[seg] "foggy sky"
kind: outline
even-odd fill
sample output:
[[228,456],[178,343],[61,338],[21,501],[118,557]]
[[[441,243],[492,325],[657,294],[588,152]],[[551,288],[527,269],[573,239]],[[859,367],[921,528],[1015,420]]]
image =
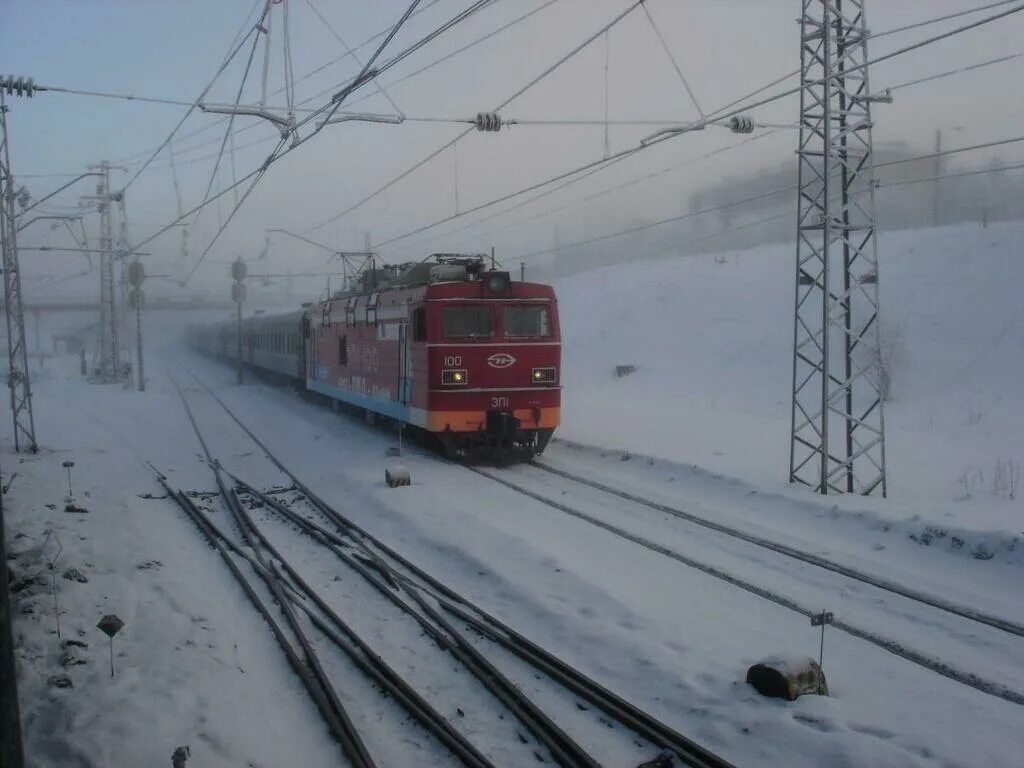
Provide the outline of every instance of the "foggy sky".
[[[367,232],[375,244],[456,212],[456,190],[459,211],[603,156],[605,136],[602,126],[516,126],[496,134],[474,133],[384,194],[333,224],[306,231],[365,196],[464,130],[462,125],[408,122],[400,126],[352,123],[331,126],[272,167],[196,274],[195,283],[220,292],[227,281],[227,263],[238,254],[250,259],[262,249],[267,226],[296,230],[333,248],[362,250]],[[212,77],[254,0],[120,0],[0,0],[0,73],[29,76],[46,85],[192,101]],[[417,260],[436,250],[489,251],[516,265],[515,255],[684,211],[692,192],[719,179],[792,159],[798,132],[790,129],[584,205],[491,234],[493,229],[618,183],[742,141],[720,128],[673,139],[538,202],[464,231],[432,239],[518,202],[513,201],[381,249],[386,261]],[[649,0],[647,5],[705,111],[712,111],[798,67],[797,0]],[[13,171],[38,199],[68,179],[34,175],[77,173],[101,159],[125,162],[130,171],[114,176],[117,189],[183,116],[185,108],[44,92],[31,99],[8,98]],[[492,109],[631,4],[628,0],[560,0],[519,25],[431,70],[387,91],[410,117],[466,118]],[[694,120],[699,115],[639,8],[595,43],[502,111],[505,119],[604,119],[606,56],[610,120]],[[1019,96],[1024,58],[898,92],[895,104],[876,107],[876,142],[908,142],[922,153],[931,150],[939,127],[947,147],[1013,136],[1024,112]],[[873,90],[1022,50],[1024,13],[873,67]],[[164,152],[127,192],[130,236],[136,242],[176,217],[169,162]],[[379,78],[383,86],[542,4],[545,0],[500,0]],[[406,0],[313,0],[350,47],[395,22],[406,7]],[[292,51],[296,75],[304,75],[344,51],[303,0],[291,0]],[[201,200],[224,125],[175,142],[185,208]],[[874,0],[868,7],[870,30],[879,31],[983,4],[966,0]],[[260,271],[316,270],[328,254],[276,235]],[[381,57],[387,58],[470,4],[464,0],[440,0],[406,25]],[[24,275],[71,274],[86,266],[82,254],[24,254]],[[265,136],[272,140],[234,153],[239,177],[257,166],[273,146],[274,129],[263,123],[236,136],[237,146]],[[349,57],[297,85],[297,101],[341,83],[359,69]],[[175,228],[145,248],[149,273],[174,271],[181,234]],[[230,194],[204,211],[190,236],[195,260],[234,203]],[[965,22],[961,19],[882,39],[870,47],[873,57]],[[247,49],[218,79],[206,102],[232,102],[240,81]],[[795,124],[798,102],[792,97],[751,113],[762,122]],[[269,85],[273,91],[283,84],[280,5],[275,10]],[[20,235],[20,245],[73,245],[65,234],[37,224]],[[633,146],[655,126],[613,126],[609,132],[611,152]],[[392,113],[389,102],[367,86],[345,103],[353,110]],[[52,211],[70,211],[93,184],[85,180],[53,200]],[[84,276],[42,296],[96,294],[95,280]],[[242,103],[257,102],[263,56],[260,48]],[[215,123],[220,117],[195,113],[178,136]],[[230,158],[226,153],[217,190],[231,181]],[[1022,150],[1005,147],[1000,156],[1018,160]],[[255,118],[237,118],[236,129],[258,122]],[[95,237],[97,216],[89,217],[90,236]],[[283,105],[283,93],[267,100]]]

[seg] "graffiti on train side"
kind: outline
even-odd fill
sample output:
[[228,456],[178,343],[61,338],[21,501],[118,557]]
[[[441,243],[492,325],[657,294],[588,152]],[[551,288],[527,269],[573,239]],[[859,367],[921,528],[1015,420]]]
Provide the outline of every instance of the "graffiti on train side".
[[375,374],[379,372],[380,353],[378,348],[374,346],[368,347],[360,347],[355,344],[349,343],[347,347],[348,366],[359,371],[371,374]]
[[389,400],[393,399],[392,386],[378,384],[365,377],[356,375],[339,377],[337,383],[339,387],[349,390],[358,394],[379,399]]

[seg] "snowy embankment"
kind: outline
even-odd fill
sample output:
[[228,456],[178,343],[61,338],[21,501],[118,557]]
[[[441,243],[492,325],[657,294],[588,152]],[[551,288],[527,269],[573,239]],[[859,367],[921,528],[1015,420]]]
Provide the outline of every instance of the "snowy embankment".
[[[564,406],[561,439],[626,451],[705,469],[704,484],[718,479],[788,498],[806,499],[806,494],[786,486],[792,354],[793,246],[775,245],[749,251],[623,264],[556,280],[564,337]],[[858,512],[871,525],[894,525],[919,540],[983,558],[1001,553],[1011,560],[1022,557],[1017,539],[1024,530],[1024,496],[1018,488],[1012,499],[1009,479],[1024,463],[1024,303],[1022,299],[1024,222],[979,227],[972,225],[880,235],[882,330],[891,347],[891,398],[885,405],[890,500],[839,499],[837,510]],[[637,366],[631,376],[615,377],[616,365]]]

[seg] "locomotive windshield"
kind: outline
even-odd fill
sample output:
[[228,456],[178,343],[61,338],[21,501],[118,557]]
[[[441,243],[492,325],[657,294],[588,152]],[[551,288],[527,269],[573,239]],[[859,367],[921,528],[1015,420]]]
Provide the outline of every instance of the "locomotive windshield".
[[444,307],[442,318],[443,334],[445,338],[466,337],[489,337],[493,335],[492,309],[488,306],[481,306],[463,305],[465,306]]
[[518,307],[508,306],[503,309],[503,322],[505,336],[534,336],[545,337],[550,335],[550,327],[548,309],[544,307]]

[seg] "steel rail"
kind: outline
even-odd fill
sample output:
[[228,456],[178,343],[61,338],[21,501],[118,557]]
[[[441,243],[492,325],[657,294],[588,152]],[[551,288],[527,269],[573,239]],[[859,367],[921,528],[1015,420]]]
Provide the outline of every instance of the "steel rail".
[[[460,661],[498,700],[502,702],[549,751],[557,763],[564,768],[600,768],[599,763],[566,733],[475,648],[414,589],[407,585],[403,591],[434,621],[433,625],[399,597],[396,591],[398,585],[389,569],[366,552],[379,576],[339,547],[329,546],[332,551],[367,580],[401,609],[417,620],[431,638]],[[300,643],[314,675],[323,685],[328,702],[338,717],[346,737],[343,746],[356,765],[374,765],[368,753],[359,749],[362,741],[337,698],[312,649],[297,623],[280,589],[279,580],[275,578],[268,582]],[[182,391],[175,381],[180,398],[213,472],[221,494],[236,520],[246,544],[251,548],[264,570],[273,572],[273,567],[266,563],[252,537],[258,537],[278,561],[284,563],[284,558],[260,533],[242,506],[234,488],[228,488],[223,480],[222,472],[239,481],[220,466],[210,451]],[[245,490],[254,494],[269,508],[284,514],[301,526],[303,518],[290,512],[276,500],[245,484]]]
[[[674,751],[686,766],[727,766],[724,761],[602,686],[505,625],[393,551],[388,550],[388,554],[428,584],[426,591],[444,610],[458,617],[485,636],[497,642],[557,682],[657,746]],[[324,544],[354,568],[359,569],[359,565],[349,561],[350,555],[337,552],[334,547],[343,547],[348,543],[335,534],[254,488],[231,473],[226,472],[241,488]],[[418,593],[424,591],[424,586],[415,584],[408,576],[396,573],[395,577],[434,620],[440,622],[444,620],[422,601]],[[322,501],[310,497],[297,481],[296,487],[314,507],[323,512]],[[343,530],[349,532],[354,526],[343,520]],[[458,634],[447,622],[446,631],[453,635]],[[330,520],[336,512],[328,507],[330,514],[326,514]],[[378,563],[378,557],[370,562]]]
[[[564,682],[567,689],[575,692],[607,715],[619,721],[656,745],[664,745],[675,753],[685,765],[713,768],[731,768],[731,764],[615,694],[541,647],[527,640],[498,619],[441,582],[325,502],[280,461],[270,449],[227,405],[222,399],[193,372],[189,371],[194,379],[263,452],[266,456],[325,517],[359,544],[374,568],[392,570],[382,562],[375,549],[408,570],[429,587],[432,596],[442,608],[458,615],[451,607],[455,603],[474,613],[517,648],[516,652],[521,658],[537,659],[542,665],[539,669],[547,674],[547,670],[556,670],[555,681]],[[297,520],[302,520],[320,535],[330,539],[334,534],[296,514]],[[403,583],[410,583],[407,577],[399,576]],[[341,546],[346,542],[334,537]]]
[[268,625],[290,664],[316,705],[335,739],[344,744],[344,735],[324,695],[309,670],[296,653],[280,625],[229,553],[231,549],[219,533],[185,494],[172,489],[165,477],[158,473],[160,481],[173,499],[198,527],[203,535],[218,552],[247,596]]
[[[464,665],[501,703],[505,705],[551,754],[560,766],[571,767],[600,768],[599,763],[526,696],[430,604],[415,585],[403,579],[399,588],[390,588],[377,573],[379,566],[371,557],[369,565],[362,563],[357,557],[343,549],[348,543],[256,489],[236,476],[230,475],[243,490],[256,498],[287,521],[293,522],[323,544],[346,564],[362,576],[397,607],[416,621],[431,639]],[[419,607],[419,611],[402,598],[400,592],[408,597]]]
[[[321,665],[312,646],[298,622],[289,600],[285,597],[280,578],[268,564],[252,538],[252,521],[239,502],[236,494],[224,484],[219,464],[211,453],[182,390],[172,376],[173,383],[215,478],[220,494],[235,520],[243,539],[261,566],[257,571],[276,600],[303,652],[305,663],[301,662],[293,647],[285,640],[280,628],[275,622],[275,635],[286,650],[290,662],[304,669],[303,680],[335,737],[354,766],[358,768],[376,768],[376,764]],[[279,553],[267,542],[267,549],[280,560]],[[250,586],[246,591],[255,600],[255,593]]]
[[[474,467],[467,466],[466,469],[558,511],[581,520],[623,539],[739,588],[809,618],[820,613],[793,600],[715,566],[694,559],[661,544],[595,517],[573,507]],[[947,678],[984,693],[1024,707],[1024,693],[957,668],[939,659],[911,649],[899,642],[841,620],[835,620],[832,626],[845,633],[868,642],[888,652]]]
[[[312,623],[352,659],[355,664],[424,725],[428,731],[438,730],[434,734],[469,768],[494,768],[493,764],[472,745],[370,647],[302,578],[286,560],[280,558],[280,564],[299,588],[295,589],[282,580],[283,585],[288,586],[293,605],[305,613]],[[154,468],[161,482],[172,498],[193,520],[208,540],[220,542],[227,550],[247,560],[265,578],[267,573],[255,558],[236,545],[218,529],[216,525],[180,491],[176,491],[169,486],[164,475]],[[329,622],[300,601],[304,593],[324,613]],[[343,633],[345,638],[337,633],[331,624]],[[266,538],[255,528],[261,539]]]
[[996,617],[954,602],[871,575],[828,559],[739,529],[608,485],[579,475],[533,461],[531,467],[672,516],[717,532],[844,576],[946,612],[968,620],[987,625],[1001,631],[1024,637],[1024,626],[1003,618]]

